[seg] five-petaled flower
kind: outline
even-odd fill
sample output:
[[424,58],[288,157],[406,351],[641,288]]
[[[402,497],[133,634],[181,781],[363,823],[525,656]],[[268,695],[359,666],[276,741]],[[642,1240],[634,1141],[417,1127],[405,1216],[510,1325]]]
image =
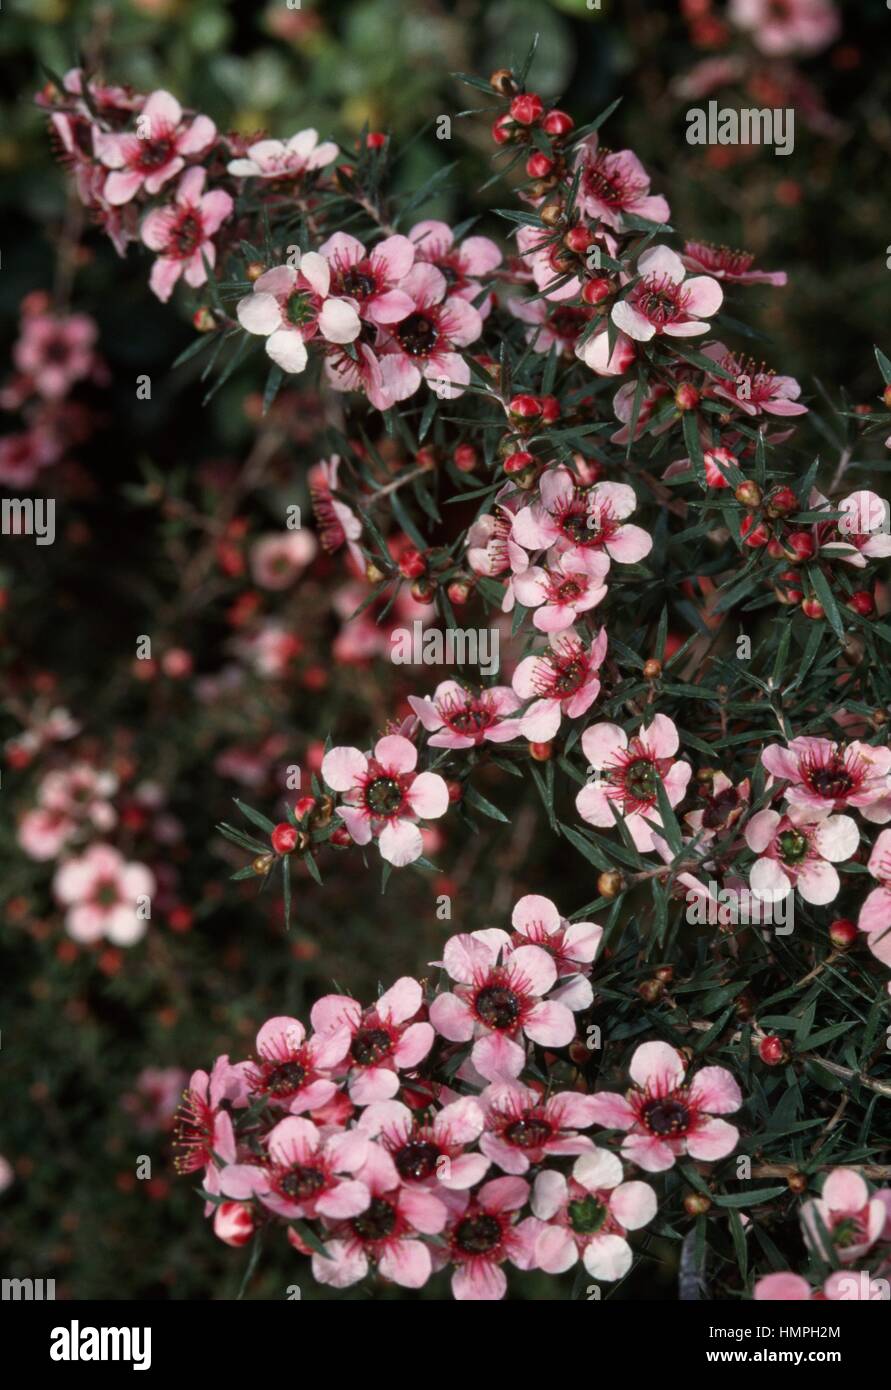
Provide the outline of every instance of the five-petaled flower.
[[334,747],[324,757],[321,770],[325,782],[334,790],[344,794],[344,801],[336,810],[356,844],[365,845],[376,837],[382,858],[397,866],[402,866],[418,859],[423,849],[421,832],[416,819],[437,819],[445,814],[449,805],[448,788],[443,778],[434,772],[415,772],[419,751],[406,737],[394,734],[382,737],[368,756],[355,747]]

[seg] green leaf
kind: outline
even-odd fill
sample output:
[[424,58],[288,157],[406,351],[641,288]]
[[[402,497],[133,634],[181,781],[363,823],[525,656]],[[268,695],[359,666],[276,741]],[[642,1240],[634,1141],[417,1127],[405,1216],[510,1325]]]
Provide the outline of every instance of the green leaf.
[[270,834],[275,830],[275,823],[260,812],[249,806],[237,798],[233,798],[234,802],[243,815],[256,826]]
[[511,822],[508,817],[484,797],[472,786],[468,784],[465,788],[464,798],[472,807],[493,820],[508,824]]

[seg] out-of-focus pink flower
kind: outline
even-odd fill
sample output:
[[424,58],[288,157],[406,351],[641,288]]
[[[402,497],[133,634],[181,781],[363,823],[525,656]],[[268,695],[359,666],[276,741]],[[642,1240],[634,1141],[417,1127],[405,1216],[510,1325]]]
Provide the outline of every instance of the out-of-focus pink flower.
[[632,1056],[629,1072],[633,1086],[626,1094],[595,1092],[595,1123],[628,1132],[621,1151],[624,1158],[651,1173],[669,1170],[684,1153],[697,1160],[711,1162],[731,1154],[740,1136],[736,1127],[716,1116],[735,1112],[742,1104],[742,1096],[733,1075],[720,1065],[701,1068],[688,1082],[684,1060],[674,1048],[658,1041],[641,1044]]
[[302,529],[271,534],[259,538],[252,546],[250,556],[251,573],[255,583],[260,587],[272,590],[281,590],[291,586],[315,556],[317,547],[314,535]]
[[140,233],[143,243],[158,254],[150,275],[150,288],[162,302],[168,301],[181,275],[190,287],[197,288],[207,282],[205,263],[213,268],[216,258],[216,248],[212,239],[222,224],[231,214],[234,205],[231,196],[220,188],[204,193],[206,174],[204,168],[189,168],[179,181],[173,202],[149,212],[142,223]]
[[149,96],[137,118],[137,132],[122,134],[105,132],[93,126],[93,138],[95,155],[110,172],[104,182],[103,197],[112,207],[128,203],[141,189],[153,196],[185,167],[186,158],[203,156],[216,139],[216,126],[207,116],[199,115],[189,122],[184,122],[181,105],[169,92],[158,90]]
[[318,143],[318,132],[310,127],[285,140],[265,139],[254,142],[247,147],[245,156],[232,159],[227,166],[228,172],[236,177],[270,179],[278,181],[295,180],[310,172],[314,172],[331,163],[337,156],[337,145],[333,142]]
[[810,56],[820,51],[835,40],[841,29],[840,16],[832,0],[785,0],[779,5],[770,0],[730,0],[728,15],[732,23],[749,34],[754,44],[762,53],[774,57],[797,55]]
[[750,884],[755,895],[769,902],[779,901],[795,888],[806,902],[821,905],[834,901],[840,890],[840,881],[834,864],[846,861],[856,853],[859,845],[859,832],[855,821],[849,816],[831,815],[813,824],[800,823],[767,808],[753,816],[746,825],[744,833],[747,845],[759,856],[750,870]]
[[66,930],[78,942],[93,942],[104,936],[117,946],[132,946],[145,934],[148,917],[140,914],[154,891],[155,879],[146,866],[140,863],[127,863],[118,850],[109,845],[95,843],[80,856],[63,862],[56,871],[52,886],[58,901],[66,907]]
[[322,777],[333,790],[344,793],[344,802],[336,809],[355,842],[363,846],[376,837],[382,858],[399,867],[418,859],[422,852],[422,839],[415,819],[437,819],[446,813],[449,804],[447,787],[443,778],[434,772],[415,772],[419,750],[402,735],[387,735],[376,742],[373,754],[367,755],[352,747],[335,747],[326,754],[322,764]]
[[313,508],[319,529],[320,544],[326,552],[333,553],[345,543],[359,572],[364,572],[364,556],[357,542],[362,534],[361,522],[352,509],[333,495],[338,488],[338,474],[340,459],[338,455],[332,455],[330,459],[320,461],[310,470],[308,481]]
[[18,370],[27,375],[37,392],[46,399],[56,401],[67,395],[75,382],[90,377],[96,368],[97,360],[94,350],[97,333],[95,321],[85,314],[58,315],[49,313],[27,314],[22,319],[21,334],[13,349],[13,359]]

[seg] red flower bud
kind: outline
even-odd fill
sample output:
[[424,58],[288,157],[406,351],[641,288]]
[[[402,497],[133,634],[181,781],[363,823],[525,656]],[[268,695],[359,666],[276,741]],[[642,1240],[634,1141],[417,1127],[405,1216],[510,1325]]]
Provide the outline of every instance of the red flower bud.
[[275,826],[271,836],[271,842],[274,850],[281,855],[288,855],[296,848],[299,836],[295,827],[285,821]]
[[250,1207],[241,1202],[228,1201],[220,1204],[216,1209],[213,1220],[213,1227],[215,1235],[226,1244],[235,1247],[244,1246],[251,1238],[254,1228],[254,1218]]
[[541,398],[541,419],[543,423],[551,424],[556,422],[560,418],[561,412],[559,401],[555,396],[550,395]]
[[798,499],[790,487],[780,487],[769,495],[767,502],[767,512],[770,517],[781,517],[786,516],[798,509]]
[[584,302],[589,305],[596,305],[613,293],[613,286],[610,280],[604,277],[599,277],[586,281],[582,287],[581,296]]
[[787,536],[785,541],[786,553],[793,563],[807,561],[815,555],[816,547],[813,535],[807,531],[794,531]]
[[503,466],[505,473],[510,475],[521,472],[534,463],[534,456],[530,453],[526,451],[518,451],[509,455],[505,460]]
[[876,605],[873,596],[869,591],[864,590],[853,593],[848,601],[847,606],[861,616],[868,617],[874,613]]
[[760,548],[767,544],[769,539],[769,533],[766,526],[761,522],[756,523],[755,518],[751,516],[746,516],[742,518],[740,529],[745,544],[752,548]]
[[472,472],[478,463],[478,455],[476,449],[471,445],[465,445],[456,446],[453,456],[453,461],[457,469],[462,472]]
[[537,398],[531,395],[525,394],[514,397],[509,404],[509,412],[513,418],[527,420],[537,419],[542,414],[542,404]]
[[541,97],[534,93],[523,93],[514,97],[509,108],[510,116],[517,122],[523,125],[531,125],[539,120],[543,111],[543,103]]
[[542,129],[550,136],[558,138],[568,134],[574,127],[574,120],[568,113],[555,108],[548,112],[542,120]]
[[787,1057],[785,1045],[782,1039],[774,1034],[761,1038],[758,1048],[761,1060],[767,1065],[773,1066],[783,1063]]
[[410,547],[403,552],[398,561],[398,567],[400,572],[405,578],[414,579],[425,573],[427,568],[427,561],[416,548]]
[[594,233],[588,226],[580,224],[570,228],[565,234],[563,239],[566,247],[570,250],[577,253],[584,253],[595,241]]
[[529,157],[526,163],[526,174],[533,179],[543,179],[550,175],[554,168],[554,161],[542,152],[537,151]]
[[813,595],[804,600],[801,606],[802,610],[806,617],[813,620],[822,620],[825,616],[825,611],[822,605]]
[[681,383],[677,388],[674,399],[678,410],[682,412],[694,409],[698,406],[700,399],[700,393],[691,383]]
[[846,950],[856,941],[858,933],[855,923],[849,919],[837,919],[829,926],[829,935],[832,945],[839,950]]

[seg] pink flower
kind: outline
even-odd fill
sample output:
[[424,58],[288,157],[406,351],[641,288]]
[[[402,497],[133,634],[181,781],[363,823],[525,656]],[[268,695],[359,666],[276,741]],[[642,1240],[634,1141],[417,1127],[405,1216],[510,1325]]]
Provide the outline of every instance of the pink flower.
[[[836,1270],[824,1281],[821,1295],[828,1301],[887,1301],[887,1280],[874,1278],[866,1271],[852,1271]],[[820,1300],[820,1294],[814,1292],[806,1279],[791,1272],[783,1271],[764,1276],[756,1282],[753,1293],[754,1301],[799,1301]]]
[[431,1252],[417,1235],[438,1235],[446,1225],[447,1209],[432,1192],[423,1188],[401,1184],[394,1162],[382,1148],[371,1143],[365,1164],[354,1175],[369,1191],[371,1200],[367,1208],[353,1219],[330,1225],[330,1236],[323,1236],[327,1257],[315,1252],[312,1257],[313,1274],[317,1282],[339,1288],[348,1287],[366,1277],[373,1264],[382,1277],[405,1288],[421,1288],[432,1272]]
[[231,214],[234,204],[229,194],[219,188],[204,194],[205,169],[196,167],[188,170],[182,175],[173,202],[149,212],[143,221],[140,234],[145,245],[158,254],[150,275],[150,288],[162,302],[167,302],[181,275],[189,286],[196,288],[206,283],[207,277],[205,262],[211,267],[215,264],[216,252],[212,239],[221,225]]
[[699,787],[700,796],[705,793],[705,806],[686,813],[683,818],[701,844],[709,844],[715,837],[736,823],[747,809],[751,790],[749,778],[743,779],[736,787],[724,773],[716,771],[709,784]]
[[518,723],[521,735],[535,742],[548,742],[558,732],[563,714],[572,719],[581,717],[590,708],[600,691],[600,682],[597,673],[606,655],[607,642],[606,629],[602,628],[590,646],[586,647],[573,631],[552,635],[549,648],[545,652],[528,656],[519,663],[512,678],[513,690],[521,700],[533,699]]
[[359,571],[364,573],[365,561],[358,541],[362,533],[361,522],[352,509],[333,495],[338,488],[338,474],[340,459],[338,455],[332,455],[330,459],[320,461],[309,471],[308,482],[312,504],[319,530],[319,541],[324,551],[332,553],[345,544]]
[[801,387],[795,378],[777,374],[762,363],[758,366],[755,361],[730,353],[722,343],[710,343],[703,348],[703,355],[714,361],[729,374],[731,380],[715,374],[708,389],[708,395],[731,403],[749,417],[763,413],[777,417],[792,417],[807,413],[808,408],[799,402]]
[[581,488],[567,468],[559,467],[545,473],[541,479],[539,500],[518,512],[513,523],[513,539],[529,550],[536,551],[557,545],[559,554],[577,551],[605,550],[610,558],[621,563],[634,563],[644,558],[652,549],[652,539],[643,529],[624,522],[637,505],[633,489],[627,484],[608,482],[595,483],[591,488]]
[[317,130],[309,128],[297,133],[286,141],[267,139],[257,141],[248,146],[245,157],[233,159],[227,166],[228,172],[236,177],[247,178],[254,177],[279,181],[300,179],[306,173],[316,171],[331,163],[337,156],[337,145],[330,141],[319,144]]
[[577,299],[581,291],[581,281],[577,275],[570,275],[554,260],[561,247],[553,242],[553,234],[546,229],[521,225],[516,236],[517,244],[523,259],[530,269],[537,290],[549,304],[561,302],[570,299]]
[[538,1174],[534,1184],[531,1204],[534,1215],[546,1224],[536,1237],[535,1265],[551,1274],[561,1273],[570,1268],[581,1258],[588,1273],[597,1280],[614,1281],[627,1274],[632,1264],[632,1251],[626,1237],[628,1231],[641,1228],[653,1220],[657,1211],[657,1196],[648,1184],[638,1181],[625,1182],[621,1160],[613,1153],[594,1147],[577,1159],[568,1180],[562,1173],[547,1169]]
[[104,936],[117,946],[132,946],[145,934],[147,917],[140,915],[155,889],[155,877],[142,863],[126,863],[118,850],[106,844],[95,843],[80,856],[63,862],[56,871],[53,887],[56,897],[67,909],[65,926],[70,936],[81,942],[93,942]]
[[731,0],[728,13],[730,20],[741,29],[749,33],[755,46],[763,53],[775,57],[794,55],[809,56],[818,52],[836,39],[841,28],[839,15],[831,0],[785,0],[779,5],[770,0]]
[[689,763],[673,760],[680,744],[676,726],[666,715],[657,714],[650,725],[630,739],[620,726],[606,722],[590,726],[582,735],[582,747],[596,778],[581,789],[576,798],[576,808],[582,819],[595,826],[609,828],[615,825],[613,808],[621,814],[637,848],[645,852],[654,849],[655,839],[652,826],[662,826],[658,805],[657,787],[661,781],[672,808],[683,799],[691,773]]
[[396,1100],[374,1102],[363,1111],[356,1128],[378,1141],[392,1159],[401,1181],[410,1186],[422,1185],[432,1188],[438,1183],[448,1190],[466,1190],[481,1181],[490,1166],[489,1159],[480,1154],[465,1152],[465,1148],[478,1140],[484,1126],[484,1115],[479,1100],[465,1095],[433,1113],[428,1120],[420,1120],[415,1112]]
[[358,1001],[344,995],[328,995],[317,1001],[310,1014],[313,1026],[322,1036],[348,1029],[350,1037],[349,1049],[339,1065],[348,1070],[348,1089],[351,1100],[359,1106],[390,1099],[396,1095],[400,1086],[399,1070],[414,1070],[429,1052],[434,1040],[434,1028],[426,1021],[414,1021],[422,1007],[423,995],[420,984],[410,977],[402,977],[381,996],[373,1007],[363,1010]]
[[62,811],[38,807],[24,813],[17,828],[17,842],[29,857],[39,862],[44,862],[56,858],[78,831],[77,822]]
[[739,1087],[730,1072],[720,1066],[703,1067],[688,1083],[684,1060],[674,1048],[657,1040],[637,1046],[628,1070],[634,1086],[624,1095],[604,1091],[595,1094],[595,1123],[629,1132],[620,1149],[624,1158],[651,1173],[672,1168],[677,1157],[685,1155],[708,1163],[728,1156],[740,1137],[735,1126],[714,1116],[734,1112],[743,1104]]
[[[501,264],[502,256],[496,244],[485,236],[470,236],[455,246],[453,231],[446,223],[429,219],[418,223],[409,230],[408,237],[414,244],[417,261],[432,264],[442,272],[448,284],[449,294],[456,295],[470,302],[477,299],[483,291],[482,279],[488,276]],[[492,306],[492,296],[488,295],[479,307],[481,317],[486,318]]]
[[506,1173],[524,1175],[532,1165],[542,1164],[549,1157],[580,1154],[593,1147],[592,1139],[577,1133],[594,1123],[593,1098],[570,1091],[558,1092],[545,1098],[537,1091],[516,1081],[492,1083],[481,1094],[480,1101],[485,1113],[485,1131],[479,1141],[481,1151]]
[[294,374],[303,372],[308,362],[306,343],[318,335],[330,343],[351,343],[357,338],[361,328],[358,312],[351,300],[329,296],[330,270],[326,259],[317,253],[307,251],[301,258],[299,270],[286,266],[275,267],[261,275],[254,284],[252,293],[239,301],[236,310],[239,323],[250,333],[265,337],[267,354],[283,371]]
[[8,435],[0,439],[0,482],[11,488],[28,487],[42,469],[57,462],[61,452],[57,442],[48,431],[33,429]]
[[411,397],[425,378],[441,399],[455,399],[470,382],[470,367],[455,349],[467,346],[481,336],[482,320],[478,311],[459,294],[449,294],[446,277],[431,265],[416,263],[400,283],[400,291],[411,298],[413,310],[382,335],[381,369],[385,389],[395,402]]
[[868,861],[868,868],[873,877],[878,880],[879,886],[871,890],[861,906],[857,925],[860,930],[868,933],[868,944],[873,954],[886,965],[891,966],[891,888],[891,830],[885,830],[879,834]]
[[[891,554],[891,508],[886,500],[868,490],[858,490],[835,505],[842,514],[835,524],[817,523],[814,528],[821,556],[826,559],[839,558],[857,568],[865,568],[869,560],[888,558]],[[831,505],[819,497],[819,504]]]
[[496,1301],[503,1298],[507,1289],[506,1275],[501,1267],[508,1259],[519,1269],[533,1269],[535,1241],[539,1227],[534,1217],[517,1222],[517,1212],[525,1205],[529,1195],[529,1184],[520,1177],[511,1176],[490,1180],[472,1199],[466,1194],[460,1194],[463,1199],[450,1219],[446,1235],[448,1243],[448,1260],[456,1266],[451,1283],[454,1298],[459,1301]]
[[762,750],[761,761],[772,775],[787,782],[784,792],[792,819],[816,820],[847,807],[858,807],[866,820],[882,825],[891,819],[891,748],[880,746],[873,746],[856,741],[846,745],[822,738],[804,736],[793,739],[787,748],[772,744]]
[[666,223],[671,213],[665,197],[650,194],[650,178],[637,156],[630,150],[612,152],[599,146],[599,139],[596,132],[579,145],[577,161],[583,168],[578,197],[579,210],[592,220],[601,220],[616,231],[624,230],[624,213],[652,221]]
[[98,330],[93,319],[84,314],[57,315],[48,313],[27,314],[23,319],[21,333],[13,351],[13,359],[18,370],[27,375],[40,395],[51,401],[60,400],[68,394],[74,383],[92,375],[97,364],[94,348]]
[[637,341],[646,342],[661,334],[676,337],[694,336],[708,331],[709,325],[703,320],[715,314],[723,303],[723,290],[716,279],[704,275],[686,279],[686,271],[681,258],[667,247],[658,246],[650,248],[641,255],[637,263],[638,279],[625,298],[617,302],[611,310],[611,319],[619,329]]
[[367,1161],[369,1146],[367,1137],[355,1130],[324,1135],[309,1119],[290,1115],[274,1126],[265,1139],[267,1156],[262,1163],[235,1163],[222,1168],[219,1179],[222,1195],[242,1200],[257,1196],[264,1207],[285,1219],[314,1219],[319,1216],[340,1220],[356,1216],[367,1209],[371,1201],[370,1190],[355,1175]]
[[271,590],[282,590],[291,586],[316,554],[316,542],[312,534],[302,529],[292,531],[284,531],[264,536],[255,541],[251,549],[250,564],[253,580],[258,586]]
[[428,740],[429,746],[461,749],[479,746],[485,741],[500,743],[519,737],[519,721],[512,716],[522,703],[508,686],[486,687],[477,696],[454,680],[439,683],[432,698],[408,696],[409,703],[423,726],[432,735]]
[[354,747],[340,747],[329,750],[322,761],[322,777],[333,790],[344,793],[344,803],[337,808],[337,813],[345,823],[355,843],[364,845],[377,837],[382,858],[400,868],[420,857],[422,850],[421,834],[415,819],[437,819],[446,813],[449,803],[447,786],[443,778],[432,772],[415,773],[419,750],[402,735],[388,735],[377,741],[372,755],[366,755]]
[[158,90],[148,97],[137,119],[137,133],[120,134],[106,133],[93,126],[94,147],[97,158],[110,170],[103,189],[103,197],[111,205],[118,206],[128,202],[142,189],[153,196],[184,168],[186,158],[202,156],[216,140],[216,127],[208,117],[200,115],[187,124],[183,124],[183,113],[179,103],[169,92]]
[[814,824],[800,824],[774,810],[764,810],[753,816],[744,830],[746,843],[759,857],[750,870],[750,884],[755,895],[771,902],[779,901],[795,888],[807,903],[822,905],[833,901],[840,890],[840,880],[833,864],[849,860],[859,847],[859,832],[855,821],[849,816],[829,816]]
[[562,916],[553,901],[541,895],[529,894],[519,899],[512,910],[513,948],[530,943],[541,948],[554,960],[559,983],[550,996],[576,1011],[589,1007],[593,998],[590,982],[587,977],[603,936],[603,928],[592,922],[570,922]]
[[788,278],[786,272],[768,272],[752,269],[754,256],[748,252],[731,250],[725,246],[716,246],[706,242],[686,241],[682,260],[687,270],[704,273],[727,283],[748,284],[766,284],[774,286],[785,286]]
[[[528,567],[528,556],[521,546],[516,543],[512,536],[513,519],[519,504],[516,494],[509,483],[496,496],[494,510],[483,513],[469,528],[466,539],[468,565],[475,573],[493,578],[507,570],[518,572]],[[505,599],[505,605],[512,604],[512,592]]]
[[813,1296],[810,1284],[804,1278],[789,1271],[781,1271],[764,1276],[755,1282],[752,1298],[756,1301],[810,1301]]
[[257,1061],[247,1064],[246,1078],[252,1097],[261,1096],[292,1114],[314,1111],[330,1102],[338,1091],[338,1083],[332,1079],[332,1072],[341,1066],[349,1051],[351,1035],[347,1024],[307,1038],[305,1026],[298,1019],[288,1016],[277,1016],[268,1020],[261,1028],[256,1037]]
[[414,300],[398,286],[411,269],[415,258],[415,248],[407,236],[393,235],[378,242],[369,253],[356,238],[338,231],[320,247],[320,251],[327,259],[331,270],[334,293],[348,297],[356,304],[361,317],[372,324],[387,325],[400,322],[415,310]]
[[886,1217],[885,1205],[878,1197],[870,1197],[869,1188],[860,1174],[853,1170],[840,1167],[832,1170],[824,1182],[820,1198],[806,1202],[801,1209],[802,1232],[807,1246],[826,1262],[833,1262],[835,1257],[843,1264],[852,1263],[867,1253],[882,1234]]
[[236,1159],[236,1144],[231,1115],[223,1106],[244,1107],[247,1103],[244,1064],[230,1065],[228,1056],[224,1055],[217,1058],[210,1073],[199,1069],[192,1074],[177,1113],[176,1146],[180,1151],[176,1159],[177,1170],[183,1174],[207,1170],[211,1181],[206,1184],[208,1192],[219,1192],[215,1156],[225,1163],[234,1163]]
[[544,999],[557,982],[557,969],[551,957],[538,946],[525,945],[513,950],[508,935],[499,928],[452,936],[445,944],[443,965],[458,988],[438,995],[430,1006],[429,1016],[435,1030],[452,1042],[474,1042],[471,1057],[476,1070],[489,1081],[514,1079],[525,1065],[525,1038],[551,1048],[567,1046],[575,1035],[575,1024],[571,1010],[564,1003]]
[[609,558],[600,551],[576,549],[558,558],[552,567],[531,566],[513,578],[513,594],[525,607],[534,609],[533,624],[540,632],[559,633],[571,627],[579,614],[589,611],[601,602],[608,590],[604,581],[609,569]]

